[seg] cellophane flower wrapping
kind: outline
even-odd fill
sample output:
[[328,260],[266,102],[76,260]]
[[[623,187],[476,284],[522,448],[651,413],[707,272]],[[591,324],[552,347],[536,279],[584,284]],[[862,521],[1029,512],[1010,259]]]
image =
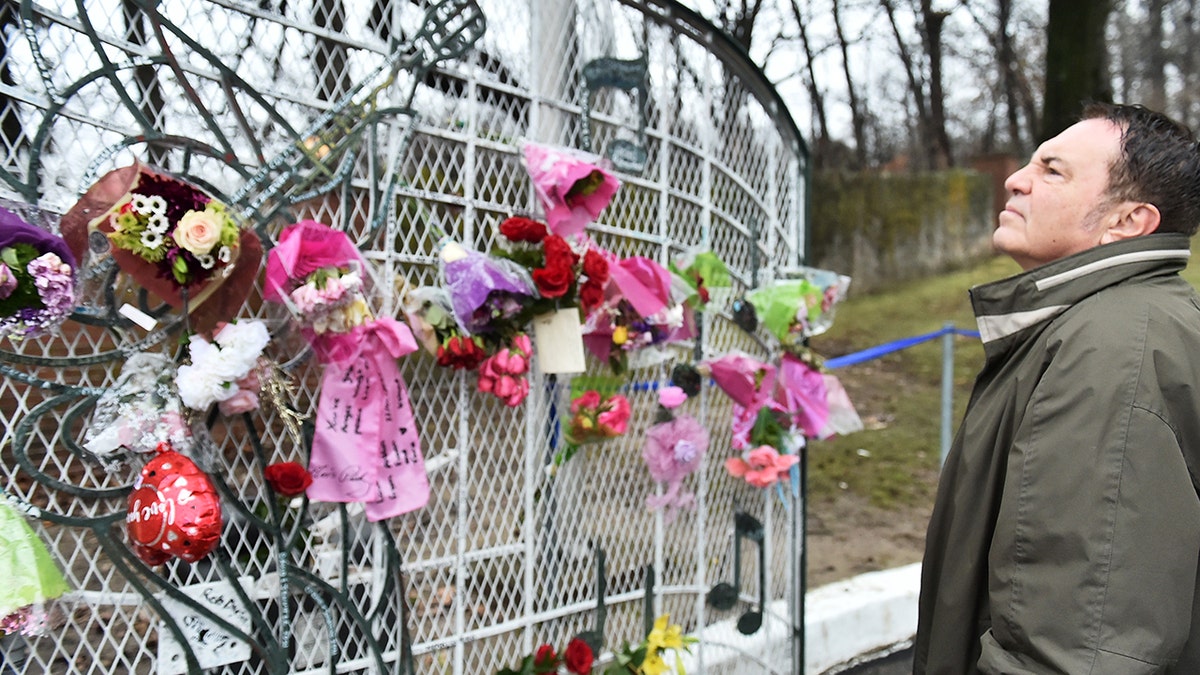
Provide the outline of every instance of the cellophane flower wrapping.
[[459,325],[469,334],[490,334],[507,335],[516,332],[523,311],[537,294],[534,285],[528,272],[513,261],[489,256],[477,251],[462,249],[461,255],[442,259],[443,286],[448,293]]
[[850,277],[833,272],[814,268],[803,268],[799,271],[803,278],[780,281],[747,294],[747,299],[755,308],[759,321],[788,350],[801,350],[806,338],[824,333],[832,324],[836,307],[845,296],[850,283]]
[[166,441],[184,453],[191,453],[193,441],[175,382],[176,366],[173,360],[163,354],[137,353],[126,361],[114,385],[106,390],[97,401],[91,421],[85,430],[83,447],[108,470],[115,470],[135,456],[153,453],[159,442]]
[[46,603],[63,595],[68,589],[67,583],[44,545],[22,515],[4,501],[0,501],[0,579],[4,580],[0,587],[0,632],[38,635],[46,629]]
[[696,308],[706,305],[710,301],[712,289],[732,287],[732,280],[727,265],[712,251],[691,251],[671,262],[670,269],[682,279],[694,291],[685,299],[689,305]]
[[174,307],[187,306],[194,330],[205,331],[237,314],[251,289],[261,261],[262,245],[254,231],[244,226],[227,206],[200,187],[174,175],[138,163],[111,171],[96,182],[63,218],[63,232],[77,259],[88,265],[99,264],[101,256],[110,255],[120,268],[147,291]]
[[549,229],[555,234],[568,238],[574,237],[583,231],[587,225],[595,220],[611,201],[620,187],[620,182],[607,168],[606,161],[595,155],[574,150],[527,142],[523,146],[524,163],[542,206]]
[[14,341],[53,333],[75,308],[75,258],[64,240],[48,231],[29,223],[12,211],[0,207],[0,339],[7,338]]
[[[648,258],[635,256],[609,262],[610,282],[605,290],[605,302],[588,315],[583,331],[585,346],[599,359],[610,364],[615,372],[622,373],[629,364],[630,355],[694,336],[695,324],[692,309],[684,304],[691,290],[679,277]],[[636,365],[652,365],[663,359],[648,359]]]
[[[397,360],[419,348],[408,326],[389,317],[374,317],[367,308],[362,294],[358,294],[345,320],[318,333],[316,325],[304,325],[304,333],[324,367],[308,470],[313,481],[305,493],[314,501],[362,503],[368,520],[378,521],[422,507],[428,499],[429,487],[415,419]],[[364,271],[359,253],[344,233],[314,221],[303,221],[285,229],[268,259],[265,299],[288,304],[297,316],[293,294],[299,287],[319,281],[313,276],[335,268],[338,274],[356,264]]]

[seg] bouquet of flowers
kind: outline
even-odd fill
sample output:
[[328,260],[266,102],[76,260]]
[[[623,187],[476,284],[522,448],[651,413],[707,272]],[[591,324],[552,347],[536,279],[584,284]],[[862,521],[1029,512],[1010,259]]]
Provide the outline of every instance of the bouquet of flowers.
[[583,444],[602,442],[624,434],[631,414],[631,408],[628,401],[623,395],[615,394],[605,397],[595,390],[587,390],[573,400],[570,407],[571,417],[564,432],[565,446],[554,455],[553,466],[558,467],[571,459]]
[[[610,268],[612,282],[607,289],[605,302],[589,315],[583,330],[585,346],[600,360],[608,363],[615,374],[623,374],[628,370],[630,354],[694,335],[694,317],[682,301],[688,296],[684,286],[676,286],[674,276],[659,264],[644,257],[635,256],[615,262]],[[663,354],[657,361],[666,359]]]
[[[320,421],[313,434],[309,466],[313,482],[304,490],[311,500],[345,503],[362,502],[368,520],[375,522],[422,507],[428,501],[429,487],[415,419],[397,359],[420,348],[409,327],[390,317],[374,317],[368,310],[359,284],[344,280],[354,271],[363,269],[362,258],[346,234],[316,221],[303,221],[285,228],[268,258],[264,298],[289,305],[324,369],[316,415]],[[305,313],[296,304],[295,291],[309,285],[320,296]],[[304,322],[313,316],[324,318],[324,323]]]
[[620,186],[619,181],[603,166],[599,156],[527,142],[523,146],[524,163],[542,205],[550,231],[563,237],[572,237],[582,232],[587,224],[595,220],[612,199]]
[[113,171],[101,178],[63,218],[63,231],[77,258],[82,259],[88,251],[109,250],[119,266],[140,285],[173,307],[186,307],[195,311],[196,330],[205,331],[217,322],[236,315],[253,284],[261,258],[261,244],[252,230],[243,229],[226,206],[202,189],[179,178],[136,164]]
[[529,383],[526,378],[529,368],[529,362],[532,352],[532,344],[527,334],[521,333],[512,338],[509,346],[502,347],[493,355],[486,358],[480,365],[477,386],[479,391],[492,394],[504,401],[505,405],[512,407],[519,405],[529,393]]
[[75,304],[75,259],[65,242],[59,237],[26,222],[14,213],[0,207],[0,339],[8,338],[14,341],[45,334],[60,325],[73,311]]
[[154,452],[159,442],[165,441],[184,452],[191,452],[193,442],[176,384],[176,363],[164,354],[140,353],[131,356],[125,363],[115,384],[104,392],[97,401],[92,419],[85,429],[83,447],[108,470],[116,470],[130,453],[145,455]]
[[4,501],[0,501],[0,542],[5,543],[0,549],[0,577],[4,582],[0,587],[0,632],[5,634],[20,633],[27,636],[39,635],[48,628],[46,604],[68,591],[67,583],[42,542],[21,515]]
[[832,323],[835,306],[845,297],[850,281],[850,277],[829,271],[805,267],[801,272],[802,278],[782,281],[747,293],[747,299],[752,305],[759,322],[778,339],[785,351],[800,353],[804,350],[804,341],[808,338],[825,332]]
[[603,302],[605,289],[610,277],[609,263],[604,254],[590,242],[581,242],[579,251],[563,237],[550,232],[545,224],[523,217],[511,217],[501,223],[499,230],[501,236],[500,245],[492,253],[497,257],[510,260],[529,271],[537,296],[532,302],[526,319],[564,307],[579,306],[586,316]]
[[299,321],[318,335],[328,332],[343,333],[366,320],[370,314],[363,293],[363,278],[354,263],[344,267],[330,266],[321,268],[308,275],[305,280],[288,294],[290,305]]
[[697,309],[707,304],[711,298],[711,290],[715,288],[729,288],[732,284],[728,268],[720,258],[710,251],[690,252],[672,263],[669,268],[694,290],[694,294],[687,298],[687,303]]
[[453,242],[443,241],[440,254],[442,277],[459,327],[468,335],[481,335],[494,343],[506,341],[526,323],[529,317],[525,310],[537,296],[529,273],[511,260],[491,257],[476,251],[470,251]]
[[564,671],[573,675],[590,675],[594,661],[594,654],[590,646],[583,639],[576,637],[571,640],[562,654],[557,654],[551,644],[540,645],[535,653],[524,657],[516,668],[502,668],[496,675],[555,675]]
[[[699,641],[695,637],[684,635],[681,626],[677,624],[669,624],[669,615],[662,615],[656,619],[653,628],[643,641],[636,645],[627,644],[613,655],[613,663],[604,670],[604,675],[663,675],[669,673],[677,675],[686,675],[679,651],[690,652],[690,646]],[[675,662],[673,668],[667,664],[664,658],[665,650],[675,650]]]
[[214,402],[221,402],[223,413],[234,414],[257,409],[259,381],[256,371],[263,351],[271,339],[265,324],[254,319],[226,324],[215,333],[211,342],[200,335],[192,335],[189,343],[190,365],[179,366],[176,380],[181,399],[187,407],[201,411],[207,410]]

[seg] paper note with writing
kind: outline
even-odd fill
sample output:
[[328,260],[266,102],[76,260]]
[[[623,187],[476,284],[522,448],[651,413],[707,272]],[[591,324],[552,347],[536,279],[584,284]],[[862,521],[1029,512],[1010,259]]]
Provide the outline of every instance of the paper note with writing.
[[533,318],[535,349],[537,355],[539,371],[544,374],[563,373],[580,373],[586,369],[581,326],[577,308],[565,308]]
[[308,498],[316,501],[363,503],[368,520],[377,521],[414,510],[425,505],[429,495],[429,486],[408,393],[395,358],[416,348],[415,341],[405,325],[381,319],[365,329],[358,351],[352,357],[327,364],[322,383],[309,469],[314,481],[307,491]]
[[[156,595],[170,615],[172,621],[179,627],[202,669],[206,669],[249,660],[251,649],[249,644],[196,610],[164,593]],[[202,605],[211,612],[248,634],[251,628],[251,616],[229,580],[184,586],[179,590]],[[161,621],[158,627],[158,675],[178,675],[189,671],[184,649]],[[252,587],[251,576],[238,578],[238,582],[249,596]]]

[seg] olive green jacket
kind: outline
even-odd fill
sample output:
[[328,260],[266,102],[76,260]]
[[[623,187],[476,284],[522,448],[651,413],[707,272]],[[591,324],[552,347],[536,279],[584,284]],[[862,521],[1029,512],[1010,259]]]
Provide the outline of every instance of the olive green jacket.
[[946,675],[974,673],[1200,673],[1200,564],[1200,503],[1195,475],[1200,465],[1200,299],[1177,273],[1185,267],[1190,243],[1185,235],[1156,234],[1100,246],[970,291],[987,357],[943,472],[926,542],[913,672]]

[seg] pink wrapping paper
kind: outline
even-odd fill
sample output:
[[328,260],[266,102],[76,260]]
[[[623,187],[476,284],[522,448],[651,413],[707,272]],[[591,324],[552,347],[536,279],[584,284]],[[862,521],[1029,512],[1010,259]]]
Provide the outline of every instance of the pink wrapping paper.
[[806,438],[825,439],[835,435],[829,424],[830,416],[825,378],[819,371],[790,354],[785,353],[782,358],[777,384],[775,399],[792,417],[794,425],[804,430]]
[[[620,186],[618,179],[600,165],[601,161],[598,157],[564,149],[527,142],[523,149],[526,167],[543,207],[548,227],[552,233],[568,238],[580,234],[590,222],[594,221],[613,198]],[[589,192],[577,194],[573,189],[581,181],[596,181]]]
[[309,468],[314,480],[306,493],[311,500],[334,502],[364,502],[368,520],[378,521],[423,507],[428,500],[429,486],[417,431],[407,393],[396,359],[417,349],[417,344],[408,327],[386,316],[334,337],[314,336],[314,346],[327,362],[323,378]]
[[327,225],[311,220],[305,220],[286,227],[282,232],[278,243],[271,251],[267,261],[263,298],[275,302],[285,302],[285,297],[296,284],[302,284],[304,279],[314,271],[331,266],[342,267],[351,262],[361,262],[360,254],[344,232],[332,229]]

